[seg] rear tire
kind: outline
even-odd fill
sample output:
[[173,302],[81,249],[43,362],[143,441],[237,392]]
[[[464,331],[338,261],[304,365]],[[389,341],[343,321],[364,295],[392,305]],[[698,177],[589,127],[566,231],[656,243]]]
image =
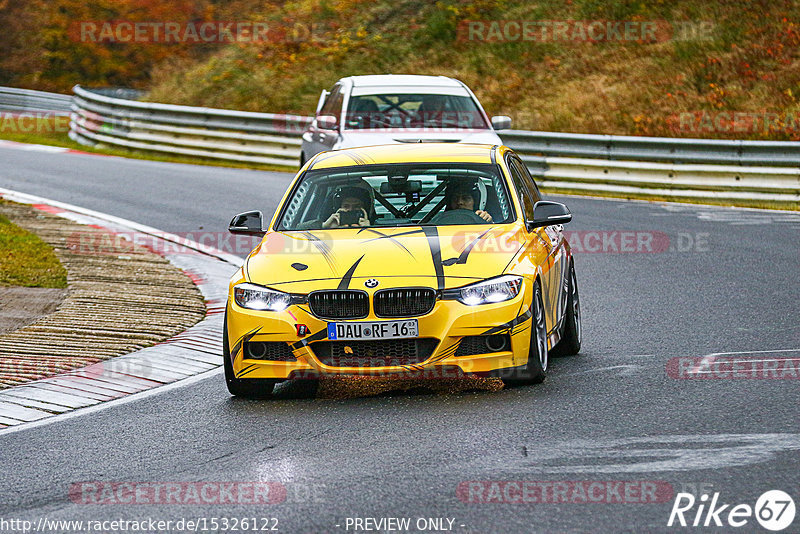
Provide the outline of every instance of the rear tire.
[[558,357],[578,354],[581,346],[582,327],[581,323],[580,302],[576,277],[574,268],[574,264],[570,264],[567,305],[565,317],[565,321],[562,338],[559,342],[551,351],[551,355]]
[[223,347],[224,371],[227,388],[231,395],[246,398],[250,398],[261,399],[270,397],[276,384],[281,380],[265,379],[239,379],[235,377],[231,361],[227,329],[227,313],[226,311],[223,328]]
[[531,383],[536,384],[545,381],[549,360],[547,345],[547,334],[543,302],[540,285],[538,281],[534,283],[531,324],[531,335],[528,360],[524,366],[513,369],[512,377],[502,378],[507,385],[527,384]]

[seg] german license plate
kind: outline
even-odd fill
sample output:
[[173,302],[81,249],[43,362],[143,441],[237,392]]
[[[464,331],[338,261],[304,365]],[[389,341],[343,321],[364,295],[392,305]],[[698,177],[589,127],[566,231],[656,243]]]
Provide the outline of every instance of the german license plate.
[[418,322],[415,318],[414,320],[367,322],[332,322],[328,323],[328,338],[331,340],[364,340],[385,339],[418,338]]

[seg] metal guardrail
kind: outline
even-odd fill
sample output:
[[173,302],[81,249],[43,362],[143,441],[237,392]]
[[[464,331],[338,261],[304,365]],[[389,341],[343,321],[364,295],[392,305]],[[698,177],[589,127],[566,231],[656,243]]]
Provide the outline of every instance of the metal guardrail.
[[545,189],[620,195],[626,195],[729,200],[758,200],[790,204],[800,209],[800,169],[787,167],[763,167],[728,165],[682,164],[557,157],[544,158],[546,168],[540,170],[537,180]]
[[297,167],[300,155],[301,135],[312,119],[301,116],[250,112],[145,102],[112,97],[79,86],[74,87],[69,135],[74,141],[89,145],[103,144],[141,150],[241,162]]
[[0,110],[15,112],[29,112],[52,113],[58,115],[68,115],[70,111],[71,96],[67,95],[24,89],[5,87],[0,87]]
[[728,140],[646,137],[509,130],[500,132],[502,140],[520,154],[536,154],[559,157],[564,156],[617,160],[652,161],[659,162],[767,166],[789,166],[800,167],[800,142]]
[[[499,132],[504,142],[518,153],[545,187],[568,191],[727,199],[752,199],[794,203],[800,202],[800,142],[718,140],[597,135],[510,130]],[[119,98],[120,94],[74,86],[70,137],[83,144],[100,144],[222,160],[268,164],[294,168],[298,165],[302,133],[311,121],[310,117],[161,104]]]

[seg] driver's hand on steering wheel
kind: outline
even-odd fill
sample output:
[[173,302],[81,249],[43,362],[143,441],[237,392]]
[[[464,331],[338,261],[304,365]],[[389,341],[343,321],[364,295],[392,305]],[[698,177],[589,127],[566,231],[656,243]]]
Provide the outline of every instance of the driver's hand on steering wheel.
[[486,221],[491,223],[492,219],[491,215],[487,212],[482,210],[478,210],[474,213]]

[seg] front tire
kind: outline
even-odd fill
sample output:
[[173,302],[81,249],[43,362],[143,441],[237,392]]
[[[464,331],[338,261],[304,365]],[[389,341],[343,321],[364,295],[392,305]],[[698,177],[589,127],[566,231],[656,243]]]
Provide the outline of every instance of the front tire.
[[226,311],[223,327],[223,364],[226,383],[227,388],[230,394],[239,397],[260,399],[267,398],[272,394],[274,387],[281,380],[263,379],[239,379],[235,377],[231,360],[230,353],[227,329],[227,313]]
[[511,385],[532,383],[539,384],[545,380],[549,362],[549,358],[547,346],[547,334],[543,301],[539,282],[535,281],[533,289],[533,295],[531,325],[531,335],[528,360],[524,366],[514,369],[514,373],[511,377],[502,379],[506,384]]
[[570,266],[568,289],[567,307],[565,315],[565,323],[562,338],[556,346],[552,349],[551,354],[558,357],[578,354],[581,346],[582,327],[581,322],[580,301],[575,271],[573,262]]

